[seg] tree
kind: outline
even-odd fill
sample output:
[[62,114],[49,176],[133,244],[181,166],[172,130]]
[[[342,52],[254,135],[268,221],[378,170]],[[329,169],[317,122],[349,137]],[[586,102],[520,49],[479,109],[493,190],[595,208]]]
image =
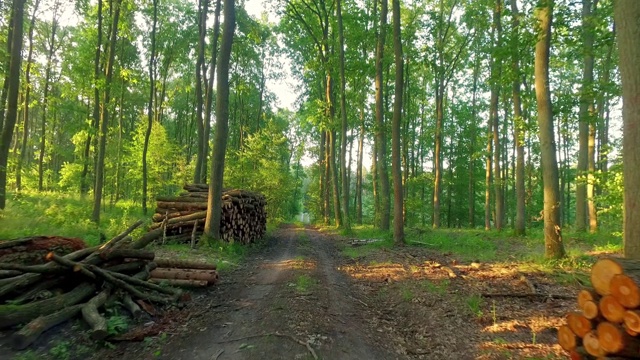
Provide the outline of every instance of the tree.
[[383,89],[384,85],[383,76],[383,70],[384,50],[386,34],[388,7],[388,0],[381,0],[380,19],[377,35],[377,43],[375,59],[376,66],[375,86],[376,90],[375,97],[375,113],[376,123],[375,138],[377,155],[376,164],[380,188],[381,207],[380,220],[380,229],[384,231],[389,230],[390,224],[390,194],[386,155],[386,135],[384,118]]
[[618,49],[620,60],[620,70],[622,82],[623,112],[623,144],[624,198],[624,254],[626,258],[640,259],[640,203],[640,163],[640,101],[640,69],[638,65],[640,61],[640,16],[640,2],[633,0],[618,0],[615,5],[615,19],[618,35]]
[[98,156],[96,161],[94,197],[92,217],[92,221],[98,224],[100,221],[100,213],[104,181],[106,144],[109,120],[109,115],[110,93],[113,76],[113,72],[118,33],[118,25],[120,16],[121,0],[115,0],[115,3],[111,3],[113,11],[109,43],[108,58],[105,71],[105,85],[100,124]]
[[147,215],[147,192],[148,186],[147,182],[148,178],[147,161],[147,155],[149,144],[149,140],[151,133],[154,119],[153,112],[154,99],[156,95],[155,83],[156,49],[156,36],[158,12],[158,0],[153,0],[152,4],[153,8],[153,14],[151,36],[151,50],[148,67],[150,89],[147,110],[147,128],[145,132],[145,138],[143,147],[142,160],[142,209],[144,214]]
[[25,76],[23,110],[23,130],[20,154],[18,158],[16,173],[16,190],[20,192],[22,184],[21,183],[22,167],[26,156],[27,144],[29,136],[29,120],[30,112],[29,114],[31,87],[31,71],[33,60],[33,54],[34,42],[33,38],[37,11],[39,6],[40,0],[36,0],[33,7],[28,36],[29,42],[29,47],[25,72]]
[[498,110],[500,91],[500,83],[502,72],[502,61],[499,53],[502,45],[502,27],[501,22],[502,4],[502,0],[496,0],[493,15],[493,27],[495,34],[493,52],[491,60],[491,94],[490,117],[490,128],[492,129],[493,149],[494,183],[495,199],[495,228],[500,232],[503,227],[504,214],[503,189],[501,167],[501,155],[500,134]]
[[217,70],[216,126],[215,131],[215,139],[212,152],[211,163],[211,171],[209,184],[208,205],[204,231],[207,236],[214,239],[220,239],[220,230],[223,180],[226,148],[228,137],[229,103],[229,66],[235,28],[235,5],[234,0],[224,0],[223,9],[224,19],[220,52],[220,57]]
[[512,56],[513,78],[513,96],[514,118],[514,142],[516,149],[515,186],[516,190],[516,218],[514,226],[515,234],[519,236],[525,235],[526,222],[525,219],[526,214],[525,193],[525,170],[524,137],[525,122],[523,118],[521,102],[522,103],[520,87],[521,83],[521,76],[519,60],[520,59],[519,42],[520,14],[517,7],[517,1],[511,0],[511,7],[513,19]]
[[337,10],[339,41],[340,86],[340,100],[341,122],[341,151],[340,160],[342,192],[342,224],[345,229],[350,229],[349,212],[349,188],[350,184],[347,180],[346,151],[347,153],[347,130],[346,95],[345,59],[344,48],[344,35],[341,0],[337,0]]
[[13,0],[11,15],[11,38],[7,40],[11,42],[9,73],[7,92],[7,110],[0,136],[0,210],[4,209],[6,205],[6,193],[7,169],[9,150],[18,112],[18,97],[20,84],[21,56],[23,41],[23,21],[25,0]]
[[580,95],[579,124],[579,142],[578,163],[577,167],[579,179],[576,184],[576,230],[582,232],[586,230],[587,210],[587,174],[589,162],[589,133],[592,121],[591,118],[594,111],[593,73],[594,67],[594,56],[593,52],[594,34],[592,14],[592,10],[597,7],[598,0],[594,0],[592,5],[592,0],[582,0],[582,18],[583,60],[583,74]]
[[535,84],[538,115],[539,134],[544,192],[544,206],[543,210],[545,243],[545,256],[552,258],[561,258],[565,256],[564,246],[562,240],[559,203],[558,166],[556,158],[556,148],[554,136],[553,115],[549,82],[549,58],[552,23],[553,0],[541,0],[541,4],[536,10],[536,17],[538,21],[537,30],[537,39],[535,51]]
[[395,92],[392,123],[392,167],[394,187],[394,243],[398,245],[404,244],[403,194],[400,146],[401,140],[401,122],[403,98],[403,77],[404,73],[403,66],[403,57],[401,33],[400,7],[399,0],[392,0],[393,14],[393,40],[395,59]]

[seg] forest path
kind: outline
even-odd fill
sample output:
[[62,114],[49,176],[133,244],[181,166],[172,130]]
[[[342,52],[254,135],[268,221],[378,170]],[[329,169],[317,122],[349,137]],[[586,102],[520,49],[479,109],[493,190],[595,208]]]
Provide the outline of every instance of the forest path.
[[319,359],[393,359],[401,358],[378,344],[390,344],[384,331],[372,330],[367,319],[371,318],[367,304],[360,299],[363,295],[353,281],[339,269],[343,259],[331,237],[310,228],[285,227],[276,231],[264,250],[250,256],[242,266],[222,276],[221,283],[207,296],[193,301],[200,301],[202,312],[188,321],[178,333],[166,339],[165,343],[148,348],[154,354],[145,354],[144,358],[211,360],[240,359],[313,359],[311,348]]

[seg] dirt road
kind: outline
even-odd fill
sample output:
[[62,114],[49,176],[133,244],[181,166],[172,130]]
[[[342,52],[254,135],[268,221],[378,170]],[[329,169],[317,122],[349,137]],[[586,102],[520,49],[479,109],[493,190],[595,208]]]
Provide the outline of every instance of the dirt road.
[[165,359],[195,359],[200,360],[223,359],[311,359],[315,356],[322,359],[392,359],[401,358],[385,347],[386,341],[384,332],[372,331],[366,320],[368,311],[366,303],[360,299],[362,295],[347,276],[337,268],[342,258],[333,242],[326,236],[310,228],[305,229],[289,227],[278,230],[270,240],[265,250],[250,257],[242,267],[225,276],[220,284],[209,295],[195,301],[201,301],[202,312],[184,325],[189,327],[167,339],[165,343],[152,348],[154,357]]

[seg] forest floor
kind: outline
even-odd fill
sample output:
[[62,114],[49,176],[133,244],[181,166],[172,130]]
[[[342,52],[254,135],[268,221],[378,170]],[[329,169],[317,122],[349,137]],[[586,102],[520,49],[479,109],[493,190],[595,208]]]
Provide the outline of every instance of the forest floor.
[[195,294],[187,307],[168,316],[161,322],[163,335],[137,343],[121,343],[94,353],[90,358],[105,359],[291,359],[393,359],[561,359],[566,358],[556,341],[556,327],[562,323],[566,312],[574,308],[575,300],[545,296],[552,293],[568,297],[577,295],[581,274],[554,273],[512,262],[498,263],[460,260],[451,254],[445,254],[417,246],[391,247],[371,245],[353,246],[348,238],[310,227],[287,226],[277,230],[258,251],[252,251],[239,266],[222,272],[220,284]]

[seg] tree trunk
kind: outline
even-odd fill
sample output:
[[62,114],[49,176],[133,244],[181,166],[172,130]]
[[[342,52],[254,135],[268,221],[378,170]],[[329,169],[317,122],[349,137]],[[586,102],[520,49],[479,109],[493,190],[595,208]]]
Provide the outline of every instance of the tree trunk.
[[[403,97],[403,57],[401,33],[400,4],[400,0],[392,0],[393,14],[393,38],[395,65],[395,92],[393,109],[392,128],[392,167],[394,187],[394,233],[393,238],[396,245],[404,245],[403,194],[402,172],[401,165],[401,152],[400,145]],[[406,165],[405,172],[408,172]]]
[[[214,20],[211,56],[209,64],[209,78],[207,83],[206,92],[205,112],[204,121],[204,149],[203,154],[209,154],[209,141],[211,130],[211,118],[213,106],[213,87],[215,75],[217,56],[218,58],[218,40],[220,32],[220,22],[221,0],[216,0],[216,3],[214,11]],[[202,178],[206,178],[207,166],[206,156],[203,157],[202,174]]]
[[[579,143],[577,173],[578,178],[576,182],[576,231],[583,232],[586,230],[587,208],[586,202],[587,198],[587,172],[589,165],[589,129],[592,121],[591,114],[593,107],[594,97],[592,85],[593,85],[593,71],[594,65],[593,46],[594,40],[592,10],[592,0],[582,0],[582,27],[583,49],[584,53],[582,86],[580,92],[579,127]],[[597,0],[593,4],[594,11],[597,4]]]
[[623,108],[623,144],[624,200],[624,257],[636,259],[640,258],[640,223],[638,219],[640,215],[640,189],[637,185],[640,181],[640,101],[640,69],[638,65],[640,61],[640,14],[640,2],[633,0],[618,0],[615,4],[615,21],[618,31],[618,46],[622,84]]
[[473,84],[472,92],[471,117],[470,132],[469,155],[468,178],[468,222],[470,228],[475,228],[475,165],[476,159],[475,155],[476,151],[477,123],[477,86],[480,68],[480,59],[476,50],[474,57]]
[[388,0],[381,0],[380,22],[377,41],[376,56],[376,70],[375,85],[376,91],[375,95],[376,107],[375,111],[376,115],[376,132],[375,136],[377,155],[377,167],[379,183],[380,213],[380,229],[384,231],[388,231],[390,226],[390,201],[389,182],[386,159],[386,134],[384,116],[383,91],[384,84],[383,77],[383,70],[384,48],[386,36],[386,32],[388,8]]
[[339,38],[340,45],[339,46],[340,91],[341,123],[341,161],[340,165],[341,169],[342,195],[342,213],[343,227],[348,230],[350,229],[349,212],[349,189],[350,185],[348,181],[346,161],[347,143],[347,131],[346,96],[345,60],[344,47],[344,35],[342,17],[341,0],[337,0],[337,15]]
[[236,23],[235,18],[235,0],[224,0],[223,10],[224,14],[224,19],[220,52],[220,58],[217,67],[216,131],[211,160],[211,171],[209,184],[208,207],[204,231],[207,236],[214,239],[220,239],[221,207],[225,156],[228,137],[229,103],[229,64]]
[[493,16],[493,29],[495,30],[494,49],[491,61],[491,83],[492,81],[491,91],[490,118],[493,137],[493,153],[494,181],[493,181],[495,197],[495,228],[499,231],[503,230],[504,210],[501,165],[501,150],[499,128],[499,117],[498,113],[500,86],[501,71],[502,65],[498,54],[501,50],[501,38],[502,34],[501,27],[501,22],[502,0],[496,0]]
[[[334,209],[335,222],[337,227],[342,227],[342,222],[340,202],[340,192],[338,178],[338,172],[336,166],[336,130],[332,130],[328,132],[330,139],[330,144],[329,161],[330,167],[332,188]],[[333,119],[333,116],[330,117]]]
[[521,77],[519,64],[520,54],[518,50],[520,38],[519,34],[520,22],[519,16],[520,16],[516,1],[511,1],[511,8],[513,16],[513,21],[514,35],[512,45],[513,56],[512,65],[514,73],[513,88],[514,124],[514,142],[516,149],[515,184],[516,192],[516,216],[514,229],[517,236],[521,236],[525,235],[526,229],[525,178],[525,165],[524,142],[526,124],[523,118],[521,102],[520,87]]
[[441,223],[440,216],[440,212],[442,189],[442,145],[443,111],[444,93],[443,79],[438,79],[435,90],[436,92],[436,119],[434,153],[434,169],[435,175],[434,180],[433,203],[433,228],[439,228]]
[[198,143],[196,158],[196,164],[194,178],[194,183],[205,183],[205,177],[206,159],[207,155],[205,152],[205,127],[203,115],[204,100],[203,97],[202,70],[204,62],[207,11],[208,9],[208,0],[199,0],[198,7],[198,26],[199,32],[197,56],[195,71],[196,79],[195,89],[196,97],[196,117],[198,133]]
[[25,70],[25,80],[23,100],[23,129],[20,154],[18,157],[16,172],[16,189],[19,193],[21,189],[21,179],[23,163],[26,157],[28,137],[29,133],[29,114],[31,83],[30,75],[31,73],[31,67],[33,59],[33,49],[34,45],[33,36],[37,11],[39,7],[40,0],[35,0],[31,18],[28,38],[29,40],[29,47],[26,67]]
[[538,34],[535,56],[535,83],[538,112],[539,136],[540,142],[544,192],[544,214],[545,256],[551,258],[561,258],[565,256],[564,246],[562,242],[559,212],[558,166],[556,158],[556,149],[554,136],[553,117],[550,88],[549,87],[549,56],[551,32],[553,0],[542,0],[542,6],[536,9],[536,16],[539,22],[537,30]]
[[154,106],[154,99],[156,95],[155,77],[156,55],[156,38],[157,24],[158,4],[159,0],[152,0],[153,11],[153,15],[151,37],[151,52],[148,67],[150,85],[148,105],[147,106],[147,129],[146,127],[142,156],[142,206],[143,214],[147,216],[148,167],[147,158],[149,142],[152,129],[154,116],[153,112]]
[[108,129],[109,115],[110,89],[112,81],[118,32],[118,25],[119,21],[121,0],[116,0],[115,6],[111,28],[109,47],[109,55],[106,70],[104,97],[100,127],[98,155],[95,174],[96,178],[94,193],[94,199],[92,217],[92,221],[98,224],[100,221],[100,214],[104,180],[104,172],[106,145],[106,141]]
[[365,113],[364,109],[366,100],[363,96],[360,112],[360,130],[358,144],[358,152],[356,180],[356,222],[361,225],[363,221],[362,218],[362,207],[363,165],[364,136],[365,134],[365,123],[364,119]]
[[12,35],[10,40],[11,44],[9,75],[10,73],[7,95],[7,111],[0,138],[0,210],[4,209],[6,205],[6,197],[7,165],[10,145],[17,117],[18,109],[18,98],[20,83],[21,59],[23,28],[23,19],[25,0],[14,0],[12,8]]
[[43,183],[44,179],[44,159],[46,148],[46,127],[47,107],[49,99],[49,85],[51,80],[52,64],[53,57],[55,50],[55,38],[58,25],[57,14],[57,8],[55,8],[51,25],[51,36],[49,39],[49,44],[45,74],[45,80],[43,93],[41,126],[42,130],[42,133],[40,141],[40,150],[38,166],[38,191],[43,191],[44,189]]

